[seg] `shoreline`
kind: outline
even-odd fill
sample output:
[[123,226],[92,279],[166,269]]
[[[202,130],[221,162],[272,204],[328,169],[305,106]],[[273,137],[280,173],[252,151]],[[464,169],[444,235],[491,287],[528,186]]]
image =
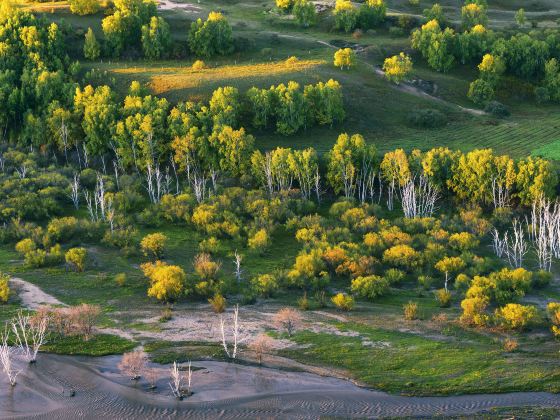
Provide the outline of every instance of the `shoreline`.
[[11,389],[3,380],[0,384],[0,418],[105,418],[109,419],[156,418],[171,416],[182,418],[246,418],[257,417],[280,418],[316,418],[322,416],[350,418],[365,418],[452,415],[470,415],[495,408],[532,406],[560,409],[560,395],[543,392],[527,392],[496,394],[478,394],[454,396],[411,397],[395,395],[359,387],[346,380],[303,372],[296,372],[217,361],[193,361],[193,395],[182,401],[174,399],[167,384],[169,366],[150,364],[161,373],[156,390],[150,391],[145,380],[131,381],[120,374],[117,367],[120,356],[93,357],[52,355],[43,353],[35,366],[27,367],[21,375],[15,388]]

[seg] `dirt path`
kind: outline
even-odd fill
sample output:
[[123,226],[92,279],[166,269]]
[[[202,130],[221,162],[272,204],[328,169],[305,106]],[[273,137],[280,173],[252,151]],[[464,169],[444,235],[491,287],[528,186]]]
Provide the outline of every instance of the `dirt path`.
[[46,293],[37,286],[20,278],[11,278],[9,281],[11,287],[15,289],[21,300],[23,306],[29,309],[33,309],[34,310],[42,306],[48,305],[57,306],[66,306],[56,298]]

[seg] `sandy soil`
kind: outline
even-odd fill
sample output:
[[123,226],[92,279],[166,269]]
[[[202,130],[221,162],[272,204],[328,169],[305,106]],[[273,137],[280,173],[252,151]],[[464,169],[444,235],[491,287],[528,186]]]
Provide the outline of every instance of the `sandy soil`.
[[5,381],[0,382],[0,418],[69,419],[150,419],[173,418],[206,419],[261,418],[314,419],[326,416],[344,418],[376,418],[390,416],[416,416],[472,414],[495,407],[537,405],[541,407],[560,407],[560,396],[546,393],[525,393],[439,397],[404,397],[366,390],[341,380],[304,373],[283,372],[275,370],[217,362],[195,362],[192,383],[193,395],[183,401],[174,400],[168,386],[168,367],[158,366],[160,377],[156,391],[150,391],[144,379],[134,382],[120,375],[116,368],[120,357],[84,358],[64,356],[42,355],[36,365],[26,367],[14,389],[10,388]]
[[193,4],[189,3],[180,3],[174,2],[170,0],[159,0],[158,7],[159,10],[176,10],[178,9],[188,13],[197,13],[201,12],[202,8]]
[[30,309],[36,309],[41,306],[48,305],[59,305],[64,306],[64,304],[54,297],[46,293],[36,285],[19,278],[11,278],[9,281],[10,287],[14,288],[18,294],[22,302],[22,305]]

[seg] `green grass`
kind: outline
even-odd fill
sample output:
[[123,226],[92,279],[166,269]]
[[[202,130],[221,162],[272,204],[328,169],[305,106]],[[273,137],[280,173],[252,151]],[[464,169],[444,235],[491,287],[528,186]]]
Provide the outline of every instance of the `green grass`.
[[[504,354],[499,345],[480,340],[475,342],[465,340],[461,343],[433,339],[413,334],[374,328],[355,323],[341,323],[336,326],[342,331],[357,331],[362,338],[301,331],[295,334],[293,340],[306,348],[282,350],[282,354],[304,363],[337,367],[349,371],[352,377],[376,389],[410,395],[443,395],[461,393],[473,393],[521,391],[525,390],[559,392],[560,372],[552,361],[554,354],[546,361],[536,356]],[[362,339],[372,342],[374,346],[362,345]]]
[[218,344],[199,342],[180,342],[158,341],[154,341],[145,344],[144,349],[150,356],[151,360],[156,363],[165,364],[176,362],[182,363],[195,360],[205,360],[209,359],[218,360],[224,360],[224,352],[222,347]]
[[547,159],[559,161],[560,159],[560,139],[554,141],[551,143],[534,149],[531,154],[535,156],[539,156]]
[[136,343],[134,342],[117,336],[105,334],[98,334],[86,341],[83,337],[75,336],[70,336],[58,338],[51,343],[47,343],[42,349],[42,351],[50,353],[69,355],[94,356],[104,356],[108,355],[121,354],[136,348]]

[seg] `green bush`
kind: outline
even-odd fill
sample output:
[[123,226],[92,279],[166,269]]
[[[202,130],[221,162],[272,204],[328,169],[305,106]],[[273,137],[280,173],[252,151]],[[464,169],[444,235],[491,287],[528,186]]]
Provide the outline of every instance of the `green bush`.
[[421,109],[412,111],[409,115],[407,119],[409,124],[415,127],[424,128],[435,128],[443,126],[447,123],[447,117],[441,111],[434,109]]

